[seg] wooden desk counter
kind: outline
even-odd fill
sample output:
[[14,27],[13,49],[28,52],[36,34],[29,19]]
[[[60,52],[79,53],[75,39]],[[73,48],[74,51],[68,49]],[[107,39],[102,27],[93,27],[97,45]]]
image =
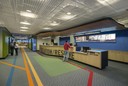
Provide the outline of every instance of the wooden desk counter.
[[108,52],[107,51],[101,52],[89,52],[89,51],[85,53],[83,52],[74,52],[73,55],[72,59],[76,60],[80,62],[85,63],[92,66],[102,69],[104,69],[107,65],[108,67]]
[[[47,46],[40,45],[40,52],[45,53],[43,54],[54,55],[59,56],[63,56],[64,52],[64,50],[63,46],[49,46],[45,45]],[[71,49],[70,47],[69,52],[74,52],[76,50],[75,47],[71,46]]]
[[[92,66],[96,67],[100,69],[104,69],[108,64],[108,52],[104,50],[91,50],[86,53],[82,52],[78,52],[74,51],[77,49],[74,47],[73,47],[68,51],[70,51],[70,55],[69,58],[80,62],[85,63]],[[63,46],[46,46],[40,45],[40,52],[41,52],[45,54],[59,56],[63,56],[64,52]]]

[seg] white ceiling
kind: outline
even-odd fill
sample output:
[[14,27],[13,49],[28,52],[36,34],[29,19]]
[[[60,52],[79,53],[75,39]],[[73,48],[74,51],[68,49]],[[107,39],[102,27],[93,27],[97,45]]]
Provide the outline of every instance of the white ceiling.
[[[69,28],[86,23],[99,19],[107,17],[111,17],[117,21],[121,23],[126,25],[128,28],[128,10],[125,9],[128,9],[128,0],[0,0],[0,26],[4,26],[5,27],[12,33],[31,34],[35,34],[39,32],[52,31],[61,30]],[[28,31],[24,32],[25,31],[19,31],[22,29],[19,27],[27,27],[29,28]],[[25,15],[29,17],[26,17],[19,13],[26,12],[30,14],[32,14],[30,15]],[[25,22],[25,21],[31,24],[32,25],[28,25],[20,24],[20,22]],[[60,25],[52,26],[51,23],[54,22],[53,25],[60,23],[58,24]],[[32,15],[32,16],[36,18],[31,18],[31,16]],[[48,29],[48,27],[50,28],[52,29]]]

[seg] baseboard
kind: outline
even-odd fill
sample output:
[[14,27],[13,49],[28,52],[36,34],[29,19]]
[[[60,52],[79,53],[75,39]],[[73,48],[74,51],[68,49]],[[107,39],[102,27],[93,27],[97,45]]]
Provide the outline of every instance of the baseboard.
[[128,64],[127,62],[124,62],[115,60],[107,59],[110,61],[121,63],[126,64]]
[[9,56],[7,55],[4,57],[0,57],[0,59],[5,59]]

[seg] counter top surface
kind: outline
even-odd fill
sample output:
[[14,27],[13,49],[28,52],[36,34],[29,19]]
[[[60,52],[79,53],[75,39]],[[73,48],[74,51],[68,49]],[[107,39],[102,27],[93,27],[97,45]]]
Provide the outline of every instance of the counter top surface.
[[[107,50],[94,49],[90,50],[87,51],[89,52],[96,52],[101,53],[102,52],[106,52]],[[48,47],[58,47],[63,48],[63,45],[58,45],[60,46],[56,45],[43,45],[41,46]],[[79,53],[88,54],[84,52],[79,52],[75,51],[75,52]],[[70,50],[71,49],[75,46],[71,46]]]
[[77,51],[73,53],[85,54],[83,55],[88,55],[88,53],[87,52],[83,52]]
[[98,53],[102,52],[106,52],[108,50],[87,50],[90,52],[100,52]]

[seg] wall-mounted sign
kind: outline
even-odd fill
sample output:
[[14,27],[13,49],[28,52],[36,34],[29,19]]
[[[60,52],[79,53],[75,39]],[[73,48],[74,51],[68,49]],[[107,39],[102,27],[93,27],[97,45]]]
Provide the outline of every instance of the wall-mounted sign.
[[83,36],[76,36],[75,38],[77,43],[78,42],[115,42],[116,40],[116,34],[114,33],[112,34],[103,34],[97,35]]

